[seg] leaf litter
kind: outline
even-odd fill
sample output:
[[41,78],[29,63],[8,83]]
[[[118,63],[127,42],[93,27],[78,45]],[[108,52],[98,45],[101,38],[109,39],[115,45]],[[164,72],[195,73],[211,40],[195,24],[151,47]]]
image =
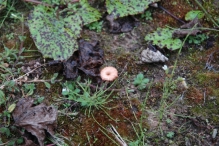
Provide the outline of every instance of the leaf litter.
[[89,42],[84,40],[80,40],[79,43],[79,50],[74,53],[67,61],[63,63],[64,67],[64,74],[67,79],[74,79],[78,76],[78,72],[79,70],[88,75],[92,77],[99,77],[100,75],[100,73],[99,68],[103,65],[104,61],[104,53],[102,49],[98,46],[99,41],[91,41]]
[[[40,105],[33,106],[34,100],[33,98],[21,98],[16,105],[16,106],[12,114],[13,118],[15,122],[14,125],[20,127],[24,128],[27,132],[29,132],[36,137],[40,146],[44,146],[44,140],[46,136],[46,132],[47,132],[51,135],[54,135],[54,129],[56,128],[57,116],[58,113],[56,108],[53,106],[48,106],[43,103],[39,104]],[[30,141],[30,139],[29,139],[25,142],[29,143]]]

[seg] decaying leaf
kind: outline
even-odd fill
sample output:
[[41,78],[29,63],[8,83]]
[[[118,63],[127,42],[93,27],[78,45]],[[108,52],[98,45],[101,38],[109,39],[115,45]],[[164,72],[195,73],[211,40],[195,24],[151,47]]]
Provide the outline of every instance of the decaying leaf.
[[103,65],[104,61],[103,59],[104,53],[102,49],[98,47],[98,41],[88,42],[84,40],[80,40],[79,45],[79,50],[74,53],[72,57],[65,62],[64,63],[64,76],[65,74],[66,78],[73,79],[77,77],[78,75],[78,69],[82,71],[86,74],[94,77],[99,76],[99,68]]
[[37,60],[32,60],[27,63],[24,64],[21,68],[22,72],[27,73],[27,76],[31,75],[31,76],[35,78],[39,78],[42,74],[42,71],[41,66],[42,66],[40,62],[40,59],[35,59]]
[[121,18],[119,18],[116,20],[114,20],[114,18],[112,14],[110,15],[109,15],[105,18],[109,21],[110,25],[110,30],[108,30],[112,33],[125,33],[131,31],[134,27],[138,26],[138,21],[135,21],[137,20],[133,17],[129,16]]
[[125,16],[138,14],[143,12],[148,8],[150,4],[160,1],[161,0],[106,0],[106,4],[107,12],[110,14],[114,15],[114,19],[116,19],[120,17],[124,17]]
[[52,106],[47,106],[43,103],[40,104],[36,106],[33,106],[33,104],[34,100],[31,98],[23,98],[19,100],[12,114],[15,122],[14,125],[17,126],[24,128],[25,130],[29,132],[33,135],[36,136],[40,145],[40,146],[44,146],[43,142],[45,138],[45,129],[49,134],[53,135],[54,134],[54,130],[56,127],[57,113],[57,109],[56,109]]
[[155,32],[148,34],[145,36],[145,40],[148,41],[152,42],[153,45],[156,45],[161,48],[167,47],[165,48],[172,50],[176,50],[180,48],[181,48],[182,44],[182,41],[180,39],[176,38],[174,39],[172,36],[172,35],[174,31],[175,30],[171,30],[168,28],[158,28]]
[[168,58],[165,56],[158,50],[151,49],[150,45],[149,47],[141,52],[141,61],[144,62],[148,63],[159,62],[163,62],[168,61]]

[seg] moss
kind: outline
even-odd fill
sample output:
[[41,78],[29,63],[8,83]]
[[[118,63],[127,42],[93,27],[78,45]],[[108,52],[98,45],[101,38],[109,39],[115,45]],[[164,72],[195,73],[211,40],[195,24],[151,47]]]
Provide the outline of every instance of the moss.
[[203,105],[197,105],[191,108],[191,113],[198,117],[203,117],[201,118],[208,119],[211,123],[218,124],[219,122],[219,118],[218,114],[219,114],[218,106],[219,102],[211,101],[208,102]]
[[217,73],[212,72],[208,72],[206,73],[198,73],[195,78],[198,80],[199,84],[204,85],[209,85],[213,87],[218,87],[218,83],[217,83],[219,80],[219,74]]

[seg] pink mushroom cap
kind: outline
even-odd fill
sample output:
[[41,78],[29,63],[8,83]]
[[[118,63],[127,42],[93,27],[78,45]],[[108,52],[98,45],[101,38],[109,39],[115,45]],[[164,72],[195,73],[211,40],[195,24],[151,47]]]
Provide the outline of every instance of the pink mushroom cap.
[[100,76],[102,79],[103,80],[107,81],[111,81],[115,80],[118,76],[118,72],[116,68],[109,66],[104,68],[100,71]]

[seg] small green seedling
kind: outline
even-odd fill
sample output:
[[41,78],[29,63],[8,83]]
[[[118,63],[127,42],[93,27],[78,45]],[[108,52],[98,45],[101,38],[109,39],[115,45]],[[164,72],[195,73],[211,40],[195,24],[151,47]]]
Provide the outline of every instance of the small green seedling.
[[36,88],[35,89],[35,84],[33,83],[29,83],[31,84],[24,84],[23,87],[24,85],[24,90],[27,94],[27,96],[33,95],[34,91]]
[[138,87],[138,89],[142,90],[142,89],[146,88],[146,84],[150,81],[149,80],[148,78],[144,78],[144,75],[141,73],[139,73],[134,80],[133,84]]
[[146,20],[152,20],[153,18],[152,17],[152,13],[149,11],[145,11],[142,15],[141,13],[141,18],[144,18]]
[[209,38],[208,37],[206,34],[198,34],[195,36],[189,36],[188,39],[189,44],[194,44],[199,45],[204,41]]
[[175,133],[171,131],[169,132],[168,132],[166,136],[168,137],[166,138],[173,138],[175,134]]
[[91,30],[93,30],[97,32],[101,32],[103,24],[103,21],[97,22],[98,21],[91,23],[87,25],[86,26]]

